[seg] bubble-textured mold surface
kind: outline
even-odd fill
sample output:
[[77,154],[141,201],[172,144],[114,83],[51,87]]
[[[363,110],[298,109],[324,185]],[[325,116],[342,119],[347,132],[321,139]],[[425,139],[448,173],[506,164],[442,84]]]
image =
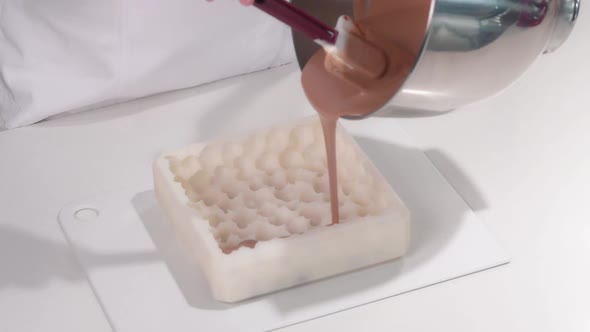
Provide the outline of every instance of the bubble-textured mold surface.
[[154,174],[156,193],[161,206],[175,227],[188,243],[195,257],[207,276],[214,297],[220,301],[233,302],[254,296],[367,266],[401,256],[407,248],[409,231],[409,213],[400,199],[347,133],[339,127],[337,133],[340,225],[331,225],[330,202],[325,148],[320,121],[314,117],[297,123],[281,125],[235,138],[194,145],[165,154],[154,163]]

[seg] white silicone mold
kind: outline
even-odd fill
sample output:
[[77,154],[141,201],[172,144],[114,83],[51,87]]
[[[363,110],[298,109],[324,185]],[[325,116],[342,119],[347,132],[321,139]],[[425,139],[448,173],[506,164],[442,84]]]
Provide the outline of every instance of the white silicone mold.
[[155,189],[160,205],[176,229],[186,241],[207,277],[213,296],[219,301],[232,302],[353,270],[396,258],[404,254],[409,240],[409,212],[401,200],[348,134],[338,127],[337,146],[339,188],[340,224],[331,225],[328,179],[324,142],[320,122],[316,117],[296,123],[278,126],[233,139],[194,145],[162,155],[154,164]]

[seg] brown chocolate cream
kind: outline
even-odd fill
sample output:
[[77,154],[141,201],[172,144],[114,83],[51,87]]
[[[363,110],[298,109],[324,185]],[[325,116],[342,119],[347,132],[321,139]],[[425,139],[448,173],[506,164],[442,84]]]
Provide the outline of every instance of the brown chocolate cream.
[[[430,0],[404,0],[398,1],[384,0],[367,2],[356,0],[355,5],[356,27],[355,36],[339,56],[335,57],[322,49],[318,50],[305,65],[302,76],[302,83],[305,94],[320,116],[325,138],[328,166],[332,220],[332,224],[339,224],[336,145],[335,136],[337,121],[340,117],[361,117],[369,115],[386,104],[402,86],[416,62],[426,31]],[[366,51],[359,48],[369,46]]]

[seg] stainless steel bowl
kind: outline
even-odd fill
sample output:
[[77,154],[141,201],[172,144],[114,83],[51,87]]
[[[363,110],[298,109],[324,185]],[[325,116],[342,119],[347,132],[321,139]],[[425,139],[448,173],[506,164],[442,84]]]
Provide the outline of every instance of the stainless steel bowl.
[[[393,12],[383,13],[400,24],[394,28],[399,31],[399,37],[408,48],[417,48],[414,68],[399,91],[391,96],[391,100],[373,115],[395,115],[400,110],[417,110],[435,112],[448,111],[496,94],[517,79],[540,54],[554,51],[566,40],[573,28],[579,12],[580,0],[292,0],[293,4],[304,9],[329,24],[334,24],[339,16],[344,14],[352,16],[358,15],[359,6],[372,6],[381,1],[398,1],[406,12],[402,14]],[[294,32],[294,42],[298,61],[301,69],[319,46]],[[418,21],[423,22],[423,26],[409,26]]]

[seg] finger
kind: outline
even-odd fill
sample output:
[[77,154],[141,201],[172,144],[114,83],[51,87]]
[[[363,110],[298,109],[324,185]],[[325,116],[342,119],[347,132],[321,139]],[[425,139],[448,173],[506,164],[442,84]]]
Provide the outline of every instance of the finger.
[[240,0],[240,3],[243,5],[248,6],[253,4],[255,0]]

